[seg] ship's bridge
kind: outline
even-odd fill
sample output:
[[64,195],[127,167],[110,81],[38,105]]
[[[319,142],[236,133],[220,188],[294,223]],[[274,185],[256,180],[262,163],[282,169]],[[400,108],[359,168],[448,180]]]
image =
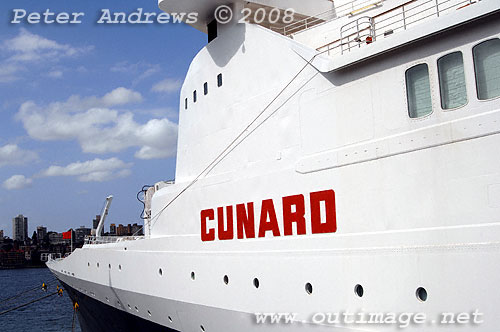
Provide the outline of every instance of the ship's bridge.
[[[285,34],[288,27],[288,32],[292,29],[296,31],[321,23],[335,16],[335,8],[333,0],[261,0],[245,1],[239,0],[235,1],[213,0],[159,0],[159,5],[160,9],[168,13],[198,13],[198,19],[196,23],[186,22],[186,23],[205,33],[209,32],[207,27],[214,19],[216,10],[219,6],[226,5],[230,5],[233,9],[236,18],[245,18],[247,22],[257,24],[277,32]],[[286,20],[282,20],[277,18],[284,18],[286,13],[287,9],[293,9],[294,14]],[[244,8],[249,15],[241,15]],[[279,9],[279,14],[275,10]]]

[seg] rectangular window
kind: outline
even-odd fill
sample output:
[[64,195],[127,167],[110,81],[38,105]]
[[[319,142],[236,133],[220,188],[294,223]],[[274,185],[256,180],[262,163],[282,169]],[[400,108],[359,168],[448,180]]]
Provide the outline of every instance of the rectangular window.
[[196,103],[197,101],[197,93],[196,89],[193,93],[193,102]]
[[406,82],[408,105],[408,109],[410,118],[417,118],[425,116],[432,112],[432,103],[430,85],[428,65],[426,64],[420,64],[411,68],[406,71]]
[[500,96],[500,39],[499,38],[488,40],[477,45],[473,49],[473,53],[475,73],[476,80],[477,94],[479,100],[486,100],[498,97]]
[[221,87],[223,84],[222,74],[219,74],[217,77],[217,83],[218,87]]
[[206,81],[204,84],[204,95],[207,95],[208,93],[208,84]]
[[188,107],[188,98],[186,98],[185,101],[185,108],[187,111]]
[[438,68],[440,91],[442,109],[452,109],[460,107],[466,104],[468,100],[467,97],[466,85],[464,69],[463,56],[461,52],[453,52],[438,59]]

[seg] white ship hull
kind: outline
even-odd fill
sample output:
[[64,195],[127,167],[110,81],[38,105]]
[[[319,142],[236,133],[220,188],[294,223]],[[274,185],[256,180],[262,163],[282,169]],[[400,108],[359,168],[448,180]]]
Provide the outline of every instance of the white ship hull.
[[[284,330],[394,331],[402,329],[426,331],[470,330],[497,331],[500,314],[500,270],[496,264],[500,259],[500,98],[477,99],[472,49],[480,43],[500,37],[498,3],[486,0],[438,19],[444,30],[422,38],[413,29],[393,35],[405,45],[411,35],[414,43],[395,50],[387,40],[378,41],[351,55],[348,69],[334,68],[347,60],[321,55],[292,80],[314,52],[292,40],[254,25],[223,26],[218,37],[195,57],[181,92],[180,130],[176,184],[156,185],[145,239],[86,245],[63,260],[49,260],[48,267],[64,283],[74,301],[84,304],[78,315],[84,331],[225,331]],[[456,50],[462,52],[467,87],[467,103],[454,110],[441,110],[437,60]],[[433,112],[417,119],[408,117],[404,72],[421,62],[429,65]],[[361,315],[418,313],[427,317],[423,324],[387,321],[378,324],[364,323]],[[291,196],[300,201],[290,213],[296,213],[302,205],[304,220],[290,219],[291,234],[287,234],[285,199]],[[243,227],[236,210],[243,204],[247,217],[254,212],[254,234]],[[224,86],[211,86],[205,100],[202,94],[203,81],[213,82],[218,73],[224,72]],[[314,201],[314,193],[334,193],[334,213],[330,214],[327,200]],[[292,320],[257,322],[265,314],[291,314]],[[237,136],[229,153],[206,172],[201,172]],[[327,29],[328,23],[294,36],[295,40],[311,40],[313,32]],[[335,229],[315,231],[315,219],[325,224],[334,217]],[[342,313],[358,314],[356,322],[334,319]],[[263,117],[249,126],[242,137],[237,134],[264,109]],[[185,102],[196,88],[200,96],[197,103]],[[265,106],[278,94],[277,102],[266,111]],[[293,83],[280,95],[280,90],[291,78]],[[277,220],[276,229],[272,224],[273,212]]]

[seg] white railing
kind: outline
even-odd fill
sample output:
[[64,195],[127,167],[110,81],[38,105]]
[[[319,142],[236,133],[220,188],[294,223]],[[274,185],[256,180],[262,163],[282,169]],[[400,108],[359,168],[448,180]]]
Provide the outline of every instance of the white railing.
[[283,27],[276,27],[270,26],[271,30],[287,36],[291,35],[295,33],[315,26],[319,24],[329,22],[345,16],[351,16],[356,15],[367,10],[381,6],[384,0],[354,0],[338,6],[333,9],[324,12],[314,16],[308,17],[290,24]]
[[121,242],[126,241],[131,241],[140,240],[146,238],[143,236],[103,236],[99,237],[93,236],[86,236],[85,239],[84,244],[86,245],[90,245],[105,244]]
[[387,37],[398,31],[406,30],[433,17],[439,17],[446,13],[460,9],[476,3],[481,0],[411,0],[401,5],[382,13],[372,17],[363,17],[349,23],[341,27],[339,39],[318,48],[317,50],[323,53],[330,55],[342,54],[349,52],[353,49],[360,48],[375,42],[378,38]]
[[62,258],[62,254],[60,253],[42,253],[41,256],[40,260],[43,262],[45,262],[53,260],[57,260]]

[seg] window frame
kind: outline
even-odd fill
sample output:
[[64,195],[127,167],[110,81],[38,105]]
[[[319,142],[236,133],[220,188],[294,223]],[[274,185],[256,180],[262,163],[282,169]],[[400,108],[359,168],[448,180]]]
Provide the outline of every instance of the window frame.
[[209,91],[208,82],[205,82],[204,85],[204,94],[205,96],[208,95]]
[[474,77],[475,95],[477,101],[482,102],[487,102],[498,99],[500,98],[500,95],[492,98],[486,99],[480,99],[479,97],[479,93],[477,77],[476,65],[474,53],[474,49],[478,46],[486,42],[493,40],[500,40],[500,36],[496,36],[492,38],[491,37],[483,40],[473,45],[471,48],[472,65]]
[[222,73],[219,73],[217,76],[217,85],[219,88],[223,86],[223,77]]
[[[467,68],[466,66],[465,55],[463,51],[459,49],[452,51],[440,56],[436,60],[436,69],[437,79],[436,83],[438,87],[439,93],[439,106],[441,111],[446,112],[454,111],[462,108],[468,105],[470,102],[469,88],[467,80]],[[465,87],[466,91],[467,102],[459,107],[451,108],[447,109],[443,108],[442,100],[441,85],[441,79],[439,67],[439,62],[442,58],[455,53],[461,53],[462,57],[462,61],[464,72]],[[432,94],[432,85],[431,87],[431,96]]]
[[196,103],[197,101],[197,90],[194,90],[193,93],[193,103]]
[[[406,105],[406,115],[409,120],[414,121],[421,121],[426,119],[431,116],[435,113],[435,108],[434,101],[435,103],[435,98],[433,90],[433,83],[434,77],[433,72],[429,63],[425,61],[413,63],[406,66],[403,77],[405,78],[403,83],[404,89],[404,98]],[[410,117],[410,105],[408,95],[409,92],[408,89],[407,72],[411,69],[420,65],[426,65],[428,70],[429,80],[429,86],[431,101],[431,112],[425,115],[418,117]]]

